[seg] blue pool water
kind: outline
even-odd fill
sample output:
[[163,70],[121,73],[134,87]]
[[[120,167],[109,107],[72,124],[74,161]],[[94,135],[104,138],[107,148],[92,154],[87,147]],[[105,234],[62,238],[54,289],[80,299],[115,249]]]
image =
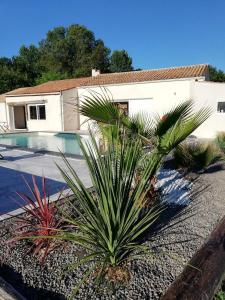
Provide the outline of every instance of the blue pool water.
[[27,148],[35,150],[39,150],[59,152],[60,151],[66,154],[78,155],[82,155],[79,145],[78,140],[78,135],[71,133],[58,133],[36,132],[32,132],[30,133],[0,134],[0,144],[8,146],[14,146],[23,148]]

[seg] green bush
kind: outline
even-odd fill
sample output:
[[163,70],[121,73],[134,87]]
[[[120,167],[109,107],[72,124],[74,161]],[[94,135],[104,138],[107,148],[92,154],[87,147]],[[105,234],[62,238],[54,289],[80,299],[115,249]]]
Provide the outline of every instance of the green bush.
[[174,151],[173,155],[176,167],[180,167],[189,169],[190,170],[201,169],[199,170],[204,169],[208,167],[210,165],[220,160],[221,160],[222,156],[219,151],[218,147],[212,143],[206,144],[198,142],[188,142],[190,143],[185,142],[177,147]]
[[216,139],[216,143],[223,154],[225,154],[225,132],[221,132],[217,135]]

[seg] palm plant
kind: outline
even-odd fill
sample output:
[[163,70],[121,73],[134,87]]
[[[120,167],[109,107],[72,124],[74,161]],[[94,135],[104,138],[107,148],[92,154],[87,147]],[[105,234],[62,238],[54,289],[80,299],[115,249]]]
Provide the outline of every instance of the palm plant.
[[193,101],[189,100],[178,105],[165,114],[162,119],[158,116],[152,118],[146,114],[138,114],[130,117],[123,114],[117,107],[114,102],[112,95],[105,89],[101,89],[101,93],[90,91],[90,95],[83,96],[83,100],[80,105],[79,112],[90,120],[95,120],[98,124],[106,126],[114,127],[118,126],[123,129],[122,132],[125,132],[127,138],[137,138],[142,141],[143,145],[154,146],[162,153],[167,154],[175,147],[187,137],[205,121],[210,115],[212,111],[208,108],[203,108],[194,113],[194,106]]

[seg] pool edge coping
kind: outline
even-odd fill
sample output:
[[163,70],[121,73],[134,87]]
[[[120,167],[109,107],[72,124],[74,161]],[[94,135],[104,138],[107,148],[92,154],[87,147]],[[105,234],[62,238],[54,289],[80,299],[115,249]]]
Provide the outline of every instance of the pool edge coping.
[[[8,149],[17,150],[25,151],[26,152],[30,152],[36,154],[50,155],[54,156],[58,156],[58,157],[62,155],[60,152],[44,150],[31,148],[27,148],[18,146],[14,146],[2,144],[0,142],[0,147]],[[73,154],[64,153],[62,154],[66,156],[65,157],[76,159],[84,160],[84,159],[83,155]],[[4,161],[4,158],[3,159]]]

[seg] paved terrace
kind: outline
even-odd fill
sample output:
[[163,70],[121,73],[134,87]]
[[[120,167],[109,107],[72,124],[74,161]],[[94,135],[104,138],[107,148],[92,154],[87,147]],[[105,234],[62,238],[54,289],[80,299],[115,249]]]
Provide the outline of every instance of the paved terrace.
[[[41,187],[41,181],[43,174],[46,178],[48,190],[53,199],[55,198],[57,193],[67,186],[66,185],[55,163],[57,163],[62,166],[64,165],[62,159],[59,157],[51,155],[35,153],[19,150],[15,150],[4,148],[0,148],[0,153],[4,156],[4,160],[0,160],[0,220],[4,218],[4,214],[18,209],[19,205],[16,201],[22,201],[15,192],[21,192],[29,194],[29,192],[24,181],[23,176],[31,183],[31,175],[35,175],[39,187]],[[91,183],[84,160],[80,159],[74,159],[70,158],[68,159],[78,174],[80,178],[87,187],[91,187]]]

